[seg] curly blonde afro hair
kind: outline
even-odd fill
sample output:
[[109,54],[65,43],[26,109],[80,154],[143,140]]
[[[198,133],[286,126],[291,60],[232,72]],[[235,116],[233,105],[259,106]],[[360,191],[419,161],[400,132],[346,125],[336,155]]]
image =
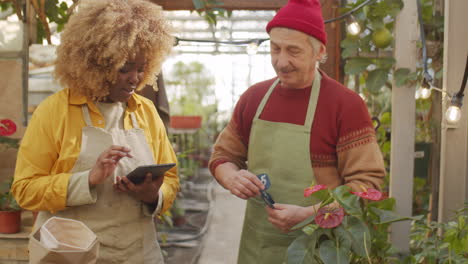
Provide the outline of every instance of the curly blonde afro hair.
[[109,93],[110,87],[116,82],[119,69],[124,65],[126,61],[135,57],[137,53],[142,53],[146,59],[146,64],[143,79],[137,89],[141,89],[146,84],[154,85],[156,76],[160,71],[163,60],[169,53],[174,43],[172,35],[172,28],[163,16],[163,10],[159,5],[143,0],[82,0],[78,6],[78,10],[70,19],[61,35],[61,43],[57,49],[57,58],[55,68],[55,76],[62,86],[69,88],[93,100],[103,100]]

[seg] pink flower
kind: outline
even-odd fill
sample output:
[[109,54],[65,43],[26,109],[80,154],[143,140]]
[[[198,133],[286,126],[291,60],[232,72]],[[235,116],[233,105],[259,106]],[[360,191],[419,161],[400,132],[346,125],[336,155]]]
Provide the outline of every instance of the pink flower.
[[319,191],[322,190],[327,189],[327,186],[323,185],[314,185],[314,186],[306,188],[304,191],[304,197],[307,197],[314,193]]
[[374,201],[379,201],[383,199],[383,195],[382,192],[372,188],[368,188],[366,191],[360,192],[350,192],[353,194],[366,199]]
[[342,207],[336,208],[323,207],[318,210],[318,211],[315,217],[315,221],[320,227],[325,228],[333,228],[339,225],[340,225],[343,220],[344,216],[344,210]]
[[8,119],[3,119],[1,120],[0,121],[0,136],[9,136],[15,133],[16,131],[16,125],[12,120]]

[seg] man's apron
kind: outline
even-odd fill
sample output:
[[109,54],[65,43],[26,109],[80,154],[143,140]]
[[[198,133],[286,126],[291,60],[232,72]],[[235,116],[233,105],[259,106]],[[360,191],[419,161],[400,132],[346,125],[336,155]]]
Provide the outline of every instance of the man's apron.
[[[272,84],[260,104],[253,120],[248,151],[248,170],[257,175],[261,173],[267,173],[271,181],[271,186],[268,190],[275,202],[303,206],[310,206],[317,202],[310,197],[304,198],[303,193],[304,189],[311,185],[315,180],[310,158],[310,134],[316,108],[320,87],[321,74],[316,71],[309,101],[306,119],[304,125],[266,121],[258,119],[272,92],[280,80],[278,79]],[[238,264],[268,264],[283,263],[288,247],[296,237],[303,232],[300,230],[284,234],[267,220],[268,215],[265,209],[265,204],[259,196],[248,199],[245,216],[238,259]]]
[[[143,214],[143,203],[127,194],[116,191],[113,187],[114,177],[107,177],[105,182],[96,186],[97,200],[95,204],[70,207],[65,210],[57,212],[55,216],[75,219],[83,222],[97,235],[100,245],[98,263],[129,263],[134,264],[141,263],[150,264],[163,263],[163,259],[157,239],[153,218]],[[120,145],[129,147],[134,158],[122,158],[119,162],[114,175],[122,176],[128,174],[131,170],[140,165],[154,164],[154,160],[143,130],[139,128],[134,113],[130,113],[133,126],[131,130],[115,129],[109,131],[93,126],[91,120],[87,104],[83,104],[82,108],[85,121],[87,126],[82,129],[81,151],[71,173],[89,170],[94,166],[99,155],[112,145]],[[46,211],[41,211],[38,216],[36,226],[40,227],[45,221],[53,215]]]

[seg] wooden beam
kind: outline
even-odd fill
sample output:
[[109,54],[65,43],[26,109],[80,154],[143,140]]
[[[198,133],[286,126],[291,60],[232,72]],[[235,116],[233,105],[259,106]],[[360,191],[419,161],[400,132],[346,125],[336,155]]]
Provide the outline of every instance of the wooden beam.
[[[462,208],[464,203],[468,198],[468,104],[465,96],[464,104],[462,108],[462,117],[457,126],[450,126],[442,122],[442,130],[441,171],[439,199],[439,220],[445,222],[451,220],[455,213],[455,210]],[[468,53],[468,28],[464,22],[466,19],[466,10],[468,10],[468,1],[464,0],[452,0],[445,2],[444,45],[444,62],[443,89],[452,94],[456,93],[460,88],[462,81],[466,60]],[[447,109],[448,105],[445,100],[443,109]]]
[[[395,198],[396,202],[396,213],[402,216],[412,216],[412,201],[414,170],[414,165],[415,111],[416,107],[415,100],[415,85],[405,85],[398,88],[394,83],[392,91],[392,110],[391,139],[390,196]],[[404,7],[399,14],[396,20],[395,27],[395,50],[396,68],[407,68],[414,72],[416,68],[416,63],[419,59],[417,49],[417,44],[419,39],[416,1],[412,0],[404,0]],[[393,245],[403,253],[409,253],[409,240],[410,221],[405,221],[392,224],[391,231],[391,240]]]
[[[220,7],[229,10],[276,10],[280,8],[286,4],[289,0],[221,0],[224,4],[216,7]],[[164,10],[170,11],[177,10],[194,10],[194,6],[192,0],[176,0],[178,1],[170,0],[151,0],[152,2],[162,6]]]

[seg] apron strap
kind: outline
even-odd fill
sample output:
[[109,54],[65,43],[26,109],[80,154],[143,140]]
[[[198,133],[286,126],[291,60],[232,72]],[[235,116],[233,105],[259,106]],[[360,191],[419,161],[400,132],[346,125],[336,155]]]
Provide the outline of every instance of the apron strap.
[[88,108],[87,104],[83,104],[82,107],[82,109],[84,120],[87,126],[92,126],[92,123],[89,112],[89,108]]
[[132,122],[133,128],[134,128],[138,129],[139,127],[139,126],[134,113],[132,111],[130,114]]
[[[320,73],[316,68],[315,73],[315,77],[312,86],[311,94],[309,98],[309,102],[308,107],[306,118],[304,125],[305,127],[309,128],[309,132],[313,122],[320,89],[321,77]],[[278,83],[281,79],[277,78],[268,90],[257,109],[257,111],[254,117],[254,120],[258,119],[271,94]]]
[[315,72],[315,76],[312,87],[311,94],[309,100],[309,104],[305,122],[304,125],[305,126],[310,129],[312,125],[314,118],[319,94],[321,81],[321,77],[320,73],[317,69]]
[[263,109],[267,102],[272,92],[278,83],[279,83],[280,79],[278,78],[277,78],[270,87],[264,97],[263,97],[261,102],[257,109],[257,111],[254,117],[254,120],[259,118],[260,113],[264,110]]

